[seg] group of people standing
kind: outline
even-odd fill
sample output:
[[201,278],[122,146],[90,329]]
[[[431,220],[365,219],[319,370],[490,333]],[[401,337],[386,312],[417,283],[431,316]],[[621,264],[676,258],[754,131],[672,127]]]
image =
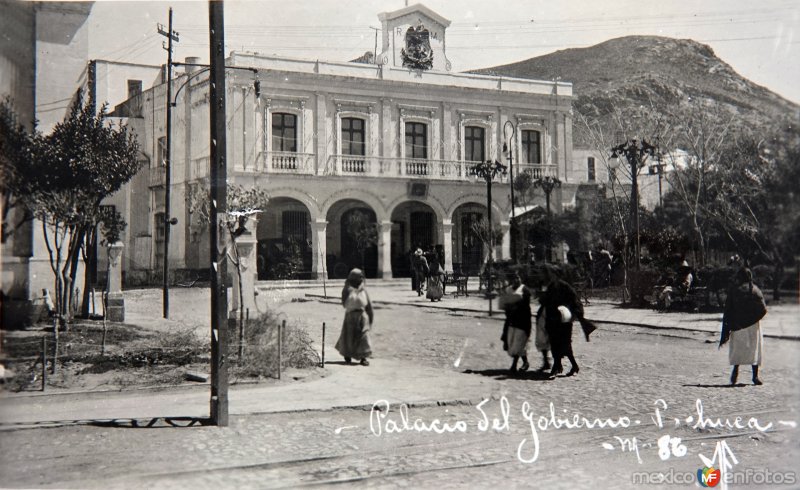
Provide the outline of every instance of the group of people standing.
[[[534,332],[534,346],[542,355],[543,363],[539,371],[548,372],[551,379],[563,372],[562,360],[565,356],[572,364],[567,376],[576,375],[580,369],[572,350],[572,330],[575,319],[580,323],[587,342],[596,325],[585,318],[582,304],[575,290],[559,276],[558,268],[546,264],[542,269],[542,287],[538,293],[539,307],[535,317],[535,332],[531,306],[532,290],[522,282],[519,272],[514,274],[499,299],[499,306],[505,310],[506,317],[501,338],[504,349],[513,358],[510,373],[529,370],[528,347],[531,336]],[[752,381],[754,385],[762,385],[759,373],[763,351],[763,340],[760,323],[767,311],[763,295],[753,281],[752,272],[747,268],[741,268],[728,292],[723,319],[719,347],[729,342],[729,362],[733,367],[730,379],[731,386],[737,383],[739,365],[752,366]],[[352,269],[342,291],[342,305],[346,309],[341,333],[335,347],[349,365],[357,358],[362,366],[368,366],[371,353],[370,332],[374,317],[372,304],[364,286],[364,273],[359,269]],[[415,255],[427,266],[428,298],[442,297],[442,275],[431,271],[432,267],[442,268],[436,259],[429,266],[420,249]],[[549,362],[548,351],[552,353],[553,363]]]
[[440,301],[444,294],[444,284],[445,272],[437,253],[431,252],[427,254],[423,253],[422,248],[418,248],[413,252],[411,261],[412,273],[412,288],[420,297],[425,291],[426,298],[431,300],[431,302]]
[[[536,349],[542,353],[543,363],[539,371],[544,372],[549,371],[549,377],[553,378],[563,372],[562,359],[566,356],[572,367],[566,376],[572,376],[580,371],[572,349],[572,335],[573,321],[577,319],[582,327],[588,343],[590,335],[597,327],[585,318],[582,304],[575,290],[565,281],[559,277],[558,269],[546,264],[542,269],[542,288],[538,295],[540,306],[535,316],[536,321],[534,343]],[[513,273],[509,286],[500,295],[500,307],[505,310],[506,318],[501,338],[504,348],[513,360],[510,369],[511,374],[530,369],[527,353],[530,338],[534,330],[531,305],[532,291],[523,283],[519,273]],[[552,353],[553,362],[551,367],[548,357],[548,351]],[[522,364],[518,369],[517,365],[521,358]]]

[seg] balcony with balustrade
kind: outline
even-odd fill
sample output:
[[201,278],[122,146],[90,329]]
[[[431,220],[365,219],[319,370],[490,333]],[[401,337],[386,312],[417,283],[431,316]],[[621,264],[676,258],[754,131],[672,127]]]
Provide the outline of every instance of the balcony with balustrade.
[[[324,165],[315,166],[316,155],[312,153],[284,152],[263,152],[259,157],[257,168],[259,172],[267,174],[345,176],[349,177],[417,179],[447,181],[471,181],[471,169],[477,162],[457,160],[414,159],[410,158],[349,155],[330,155]],[[557,166],[546,164],[514,164],[514,176],[529,172],[534,179],[549,176],[557,177]],[[505,176],[500,180],[504,181],[509,178]]]

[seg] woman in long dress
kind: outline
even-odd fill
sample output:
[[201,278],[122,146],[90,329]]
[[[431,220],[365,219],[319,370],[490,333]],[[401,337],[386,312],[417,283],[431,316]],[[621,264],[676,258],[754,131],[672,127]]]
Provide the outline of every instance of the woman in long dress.
[[529,367],[527,356],[527,347],[532,328],[530,298],[531,300],[531,290],[523,284],[517,272],[511,278],[511,283],[506,289],[500,299],[500,307],[504,309],[506,314],[506,321],[503,334],[504,348],[513,360],[509,371],[516,374],[518,361],[521,357],[523,363],[519,371],[526,371]]
[[562,372],[562,358],[567,356],[572,366],[566,376],[571,376],[579,373],[579,367],[574,356],[572,346],[572,329],[574,320],[578,320],[588,343],[589,336],[597,327],[590,321],[584,318],[583,306],[574,289],[565,281],[559,278],[559,271],[550,265],[546,265],[543,269],[545,288],[540,297],[545,330],[548,338],[553,358],[553,364],[550,374],[551,379]]
[[369,335],[369,331],[373,322],[373,310],[371,302],[364,286],[364,275],[360,269],[353,269],[349,274],[342,292],[342,303],[345,310],[345,315],[341,333],[335,347],[344,358],[346,363],[350,364],[353,358],[360,359],[360,365],[369,366],[367,358],[371,356],[371,347]]
[[430,302],[440,301],[443,295],[443,288],[444,270],[441,266],[435,254],[431,258],[429,268],[429,272],[427,282],[427,290],[426,297],[432,301]]
[[734,283],[728,293],[722,324],[720,347],[729,341],[729,364],[733,366],[730,381],[730,385],[735,385],[738,377],[738,369],[740,365],[752,365],[752,381],[754,385],[762,385],[758,372],[762,362],[763,346],[763,339],[759,321],[767,312],[762,292],[753,284],[751,271],[747,268],[742,268],[737,272]]

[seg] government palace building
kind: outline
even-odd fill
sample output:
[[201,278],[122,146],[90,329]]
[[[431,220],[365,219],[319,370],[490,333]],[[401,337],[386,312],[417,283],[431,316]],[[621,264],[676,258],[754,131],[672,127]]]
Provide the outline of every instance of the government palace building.
[[[229,184],[261,188],[270,196],[254,227],[258,279],[344,277],[352,267],[363,267],[368,278],[404,277],[409,274],[409,253],[417,248],[438,251],[446,270],[476,274],[489,253],[475,229],[487,212],[487,182],[471,171],[477,162],[496,161],[509,165],[505,144],[512,154],[513,175],[554,176],[563,182],[551,197],[555,213],[573,198],[585,169],[572,171],[572,84],[455,72],[447,57],[446,31],[451,22],[420,4],[378,15],[383,28],[377,53],[352,62],[297,59],[233,51],[226,61],[227,172]],[[172,81],[171,193],[169,216],[177,218],[177,224],[165,225],[166,82],[131,92],[131,97],[116,108],[115,114],[126,116],[141,145],[144,170],[132,181],[124,199],[128,224],[126,235],[126,282],[142,280],[162,269],[165,227],[170,226],[168,260],[175,273],[208,270],[208,232],[199,227],[188,196],[195,187],[208,188],[210,158],[209,71],[190,57],[176,71]],[[502,232],[493,254],[498,261],[511,257],[511,174],[499,175],[492,183],[491,221]],[[354,223],[367,223],[377,230],[377,239],[364,245],[354,230]],[[517,203],[516,216],[529,210]]]

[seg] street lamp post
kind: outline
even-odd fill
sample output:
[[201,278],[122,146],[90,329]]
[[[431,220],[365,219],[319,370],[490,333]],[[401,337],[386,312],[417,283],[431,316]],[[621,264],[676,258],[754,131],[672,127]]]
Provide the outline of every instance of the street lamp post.
[[[511,243],[511,257],[513,261],[516,256],[515,220],[514,178],[513,165],[513,146],[510,142],[516,138],[516,130],[514,124],[508,120],[504,123],[503,130],[505,139],[502,151],[508,162],[509,167],[510,183],[511,217],[510,227]],[[511,128],[511,134],[509,137],[506,129]]]
[[640,263],[639,222],[638,204],[639,200],[638,195],[638,169],[643,166],[648,156],[652,157],[656,155],[657,147],[648,143],[645,139],[632,139],[628,141],[611,148],[611,159],[615,159],[621,156],[625,157],[630,166],[631,178],[631,193],[630,206],[631,232],[635,234],[633,242],[635,258],[634,262],[635,268],[638,270]]
[[493,263],[494,233],[492,223],[491,209],[492,197],[492,182],[495,176],[499,174],[506,174],[506,166],[497,161],[488,161],[479,163],[472,167],[471,172],[473,176],[482,178],[486,181],[487,189],[487,216],[489,244],[489,252],[487,262],[488,277],[487,290],[487,296],[489,303],[489,316],[492,316],[492,294],[493,284],[492,275]]
[[548,262],[551,250],[550,249],[550,240],[551,242],[550,229],[551,212],[550,199],[551,193],[557,188],[561,188],[561,182],[557,177],[553,177],[548,175],[539,178],[534,181],[534,187],[538,187],[542,189],[545,194],[546,200],[546,210],[548,222],[545,257],[545,262]]

